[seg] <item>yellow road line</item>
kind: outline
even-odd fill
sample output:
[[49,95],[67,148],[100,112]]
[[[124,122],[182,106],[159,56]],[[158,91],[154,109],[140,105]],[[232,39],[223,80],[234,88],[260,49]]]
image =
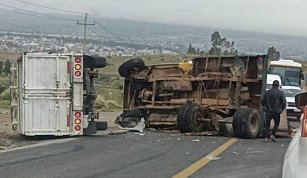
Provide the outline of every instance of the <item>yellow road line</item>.
[[238,140],[236,138],[232,138],[219,147],[214,150],[209,154],[202,158],[185,169],[174,176],[171,178],[185,178],[191,175],[210,162],[211,159],[216,157],[226,150],[228,148]]

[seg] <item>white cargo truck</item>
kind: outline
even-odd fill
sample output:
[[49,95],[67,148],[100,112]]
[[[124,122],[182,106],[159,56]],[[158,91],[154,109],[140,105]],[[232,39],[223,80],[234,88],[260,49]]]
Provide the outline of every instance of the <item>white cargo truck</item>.
[[[97,72],[93,69],[105,67],[106,63],[106,59],[102,57],[94,57],[81,54],[71,53],[67,54],[55,53],[24,53],[17,61],[11,69],[11,98],[12,96],[11,109],[12,127],[20,133],[27,136],[46,135],[62,136],[67,135],[84,135],[95,134],[97,129],[96,120],[100,116],[94,109],[96,94],[93,79],[97,77]],[[106,129],[106,123],[103,122],[99,124],[104,124]]]

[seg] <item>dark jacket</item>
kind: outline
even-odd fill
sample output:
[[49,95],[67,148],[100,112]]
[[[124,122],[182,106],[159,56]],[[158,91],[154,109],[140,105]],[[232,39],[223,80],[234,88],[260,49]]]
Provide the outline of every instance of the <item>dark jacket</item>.
[[286,107],[286,100],[285,96],[283,92],[277,88],[272,88],[269,90],[267,90],[262,98],[261,103],[263,107],[264,111],[272,113],[276,113],[281,114]]

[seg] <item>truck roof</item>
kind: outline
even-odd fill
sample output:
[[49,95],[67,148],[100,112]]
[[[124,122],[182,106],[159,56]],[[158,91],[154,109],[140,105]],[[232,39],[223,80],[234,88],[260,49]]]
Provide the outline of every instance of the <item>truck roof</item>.
[[294,61],[292,60],[281,59],[277,61],[271,61],[270,64],[272,66],[277,66],[288,67],[292,67],[301,68],[302,66],[302,64]]

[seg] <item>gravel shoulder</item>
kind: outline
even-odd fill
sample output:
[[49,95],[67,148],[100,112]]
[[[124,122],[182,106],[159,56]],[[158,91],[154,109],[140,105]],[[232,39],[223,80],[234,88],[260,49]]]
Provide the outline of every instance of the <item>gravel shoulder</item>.
[[[60,137],[27,137],[20,135],[15,131],[12,130],[11,125],[11,121],[10,114],[9,112],[4,110],[0,110],[0,150],[5,150],[13,148],[25,146],[26,145],[38,143],[43,141],[50,140],[58,139]],[[119,130],[114,123],[116,117],[122,112],[118,111],[120,112],[101,112],[99,121],[107,121],[108,123],[108,129],[105,131],[100,131],[97,133],[98,135],[113,134],[117,134],[126,132],[127,131]]]

